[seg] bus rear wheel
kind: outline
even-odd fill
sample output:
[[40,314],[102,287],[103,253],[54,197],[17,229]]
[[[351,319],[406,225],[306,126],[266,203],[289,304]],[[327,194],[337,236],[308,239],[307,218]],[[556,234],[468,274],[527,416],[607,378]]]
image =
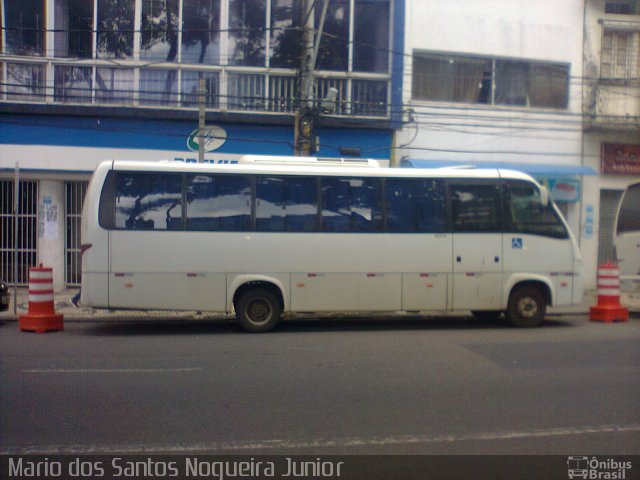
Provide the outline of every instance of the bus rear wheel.
[[509,301],[507,311],[507,317],[511,324],[517,327],[534,327],[539,325],[543,322],[546,311],[547,303],[544,294],[537,288],[533,286],[522,286],[512,292]]
[[242,294],[237,301],[235,306],[237,319],[242,329],[246,331],[255,333],[272,331],[280,320],[282,309],[278,299],[271,291],[264,289],[252,289]]

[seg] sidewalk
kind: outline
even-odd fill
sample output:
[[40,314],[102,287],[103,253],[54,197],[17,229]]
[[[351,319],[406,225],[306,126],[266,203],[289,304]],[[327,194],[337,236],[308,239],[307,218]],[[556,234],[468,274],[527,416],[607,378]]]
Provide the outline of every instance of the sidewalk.
[[[193,311],[131,310],[119,310],[97,309],[85,307],[76,308],[72,305],[70,300],[77,291],[76,289],[68,289],[55,294],[54,306],[56,313],[62,313],[67,321],[82,321],[93,320],[107,321],[111,320],[117,321],[153,318],[153,319],[172,318],[199,319],[203,317],[201,313]],[[596,305],[597,301],[596,291],[586,291],[584,297],[583,302],[579,305],[568,307],[549,308],[548,315],[576,314],[588,314],[590,307]],[[624,292],[621,296],[621,304],[629,309],[630,314],[637,317],[640,312],[640,290],[632,292]],[[28,290],[21,287],[18,291],[17,316],[24,314],[28,312]],[[0,313],[0,320],[17,320],[13,313],[13,291],[11,288],[12,300],[8,311]],[[213,317],[226,318],[227,314],[205,312],[204,316],[208,318]]]

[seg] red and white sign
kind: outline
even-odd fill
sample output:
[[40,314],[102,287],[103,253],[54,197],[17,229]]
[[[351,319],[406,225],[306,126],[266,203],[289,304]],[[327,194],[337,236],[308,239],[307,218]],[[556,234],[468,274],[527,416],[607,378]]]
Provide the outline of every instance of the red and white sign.
[[628,175],[640,175],[640,145],[631,145],[604,143],[602,144],[601,173],[607,174]]

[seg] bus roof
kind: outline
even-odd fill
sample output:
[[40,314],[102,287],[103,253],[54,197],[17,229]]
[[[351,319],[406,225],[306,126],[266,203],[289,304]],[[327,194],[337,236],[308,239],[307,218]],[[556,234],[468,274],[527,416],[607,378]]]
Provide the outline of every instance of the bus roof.
[[340,166],[327,166],[279,164],[227,164],[189,163],[173,161],[144,161],[114,160],[102,162],[99,168],[104,168],[122,171],[143,171],[187,173],[271,174],[286,175],[314,175],[337,176],[372,177],[389,177],[410,178],[414,177],[435,178],[503,178],[527,180],[531,181],[532,177],[527,174],[513,170],[445,167],[429,169],[413,168],[371,168]]

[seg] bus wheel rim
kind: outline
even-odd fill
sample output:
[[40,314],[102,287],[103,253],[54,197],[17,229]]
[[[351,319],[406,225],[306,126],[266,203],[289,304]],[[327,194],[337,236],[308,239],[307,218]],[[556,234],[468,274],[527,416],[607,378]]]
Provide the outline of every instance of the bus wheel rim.
[[522,299],[518,302],[518,306],[517,310],[519,315],[525,318],[533,318],[537,313],[538,309],[537,304],[534,299],[530,297],[527,297]]
[[269,321],[272,315],[272,310],[271,306],[268,301],[262,298],[257,298],[250,302],[249,303],[246,308],[246,315],[249,320],[254,324],[263,324]]

